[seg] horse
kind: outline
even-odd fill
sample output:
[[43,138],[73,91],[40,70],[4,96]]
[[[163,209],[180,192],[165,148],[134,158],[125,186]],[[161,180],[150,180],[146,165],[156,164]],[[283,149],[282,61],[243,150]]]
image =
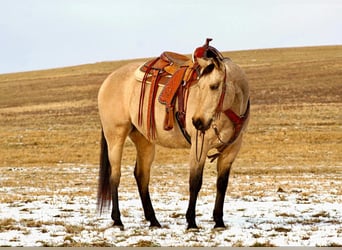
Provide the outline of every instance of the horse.
[[[98,188],[98,210],[102,211],[112,203],[111,217],[114,222],[113,226],[124,228],[121,218],[119,206],[118,191],[121,173],[121,159],[126,138],[130,138],[136,148],[136,159],[134,173],[140,196],[146,220],[150,222],[150,227],[162,227],[157,219],[152,204],[149,191],[150,171],[155,155],[155,145],[171,148],[190,148],[189,161],[189,201],[186,213],[187,229],[198,229],[196,222],[196,202],[202,183],[203,171],[209,150],[217,149],[217,153],[212,158],[217,160],[216,200],[213,212],[214,228],[225,228],[223,217],[223,208],[231,167],[242,145],[242,139],[249,120],[249,89],[247,77],[243,70],[229,58],[203,55],[195,59],[199,66],[199,70],[197,82],[189,88],[186,109],[186,130],[190,139],[190,144],[185,138],[180,128],[176,126],[170,130],[164,130],[163,123],[165,112],[165,106],[159,102],[154,103],[155,136],[151,137],[146,124],[147,117],[143,117],[143,123],[139,122],[139,101],[141,93],[141,82],[136,79],[134,72],[143,62],[129,63],[116,70],[105,79],[98,92],[98,108],[102,128],[100,162]],[[148,100],[144,100],[143,112],[147,112]],[[147,83],[145,91],[149,92],[151,86]],[[162,87],[158,86],[157,95],[161,93]]]

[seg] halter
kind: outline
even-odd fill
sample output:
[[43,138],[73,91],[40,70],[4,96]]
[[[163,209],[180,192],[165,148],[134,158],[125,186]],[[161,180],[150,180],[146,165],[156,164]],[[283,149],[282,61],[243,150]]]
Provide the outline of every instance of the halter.
[[[196,62],[198,57],[199,58],[214,58],[221,62],[224,60],[224,56],[215,48],[209,45],[209,44],[212,40],[211,38],[207,38],[205,43],[203,46],[196,48],[193,54],[193,61]],[[226,67],[224,67],[224,83],[222,87],[222,91],[221,94],[216,110],[216,115],[214,115],[218,118],[223,109],[223,104],[225,96],[226,90],[226,80],[227,78]]]
[[245,124],[245,121],[248,119],[250,111],[250,99],[248,99],[247,107],[245,113],[241,116],[236,114],[232,109],[228,109],[222,112],[226,115],[226,116],[233,124],[234,128],[234,132],[232,137],[227,141],[224,141],[220,135],[220,133],[216,125],[217,124],[212,124],[212,129],[213,127],[216,136],[219,141],[222,145],[217,148],[218,152],[218,153],[208,156],[210,160],[210,162],[213,162],[216,158],[220,156],[223,151],[229,146],[234,143],[239,136]]
[[[225,149],[229,146],[234,143],[239,136],[249,116],[250,106],[250,99],[248,99],[247,107],[245,113],[242,115],[238,115],[230,108],[226,110],[223,110],[223,105],[226,93],[226,89],[227,71],[224,65],[224,82],[218,104],[215,111],[215,116],[217,120],[223,112],[229,120],[233,123],[234,132],[232,137],[228,141],[224,141],[221,136],[216,124],[213,124],[212,127],[218,140],[222,145],[217,148],[218,153],[208,156],[211,162],[218,158]],[[193,56],[193,60],[196,61],[196,58],[209,57],[216,57],[221,63],[224,59],[222,54],[212,46],[209,46],[209,42],[213,39],[207,38],[205,43],[202,47],[198,47],[194,52]],[[196,139],[196,158],[198,162],[202,156],[203,146],[205,133],[203,130],[200,134],[202,137],[202,143],[199,158],[198,155],[198,139],[199,135],[197,130]]]
[[[218,104],[215,111],[216,112],[215,115],[216,119],[219,119],[220,115],[222,112],[226,114],[226,111],[223,111],[223,105],[225,97],[226,91],[226,81],[227,77],[226,68],[224,65],[224,77],[222,89]],[[198,163],[202,157],[204,140],[205,132],[206,131],[200,131],[200,136],[202,137],[201,148],[198,155],[198,142],[199,132],[197,129],[196,136],[196,159]],[[218,133],[219,133],[217,128],[217,133],[216,133],[216,129],[215,131],[216,135]],[[221,142],[219,135],[218,137]],[[218,156],[213,159],[215,160]]]

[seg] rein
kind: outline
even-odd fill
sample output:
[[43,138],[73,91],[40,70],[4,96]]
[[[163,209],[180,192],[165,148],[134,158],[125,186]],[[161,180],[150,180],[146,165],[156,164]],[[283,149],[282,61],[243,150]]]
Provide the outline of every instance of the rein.
[[[199,163],[201,158],[202,158],[203,151],[204,141],[205,132],[197,130],[196,133],[196,157],[197,163]],[[198,142],[199,132],[202,138],[200,153],[198,156]]]

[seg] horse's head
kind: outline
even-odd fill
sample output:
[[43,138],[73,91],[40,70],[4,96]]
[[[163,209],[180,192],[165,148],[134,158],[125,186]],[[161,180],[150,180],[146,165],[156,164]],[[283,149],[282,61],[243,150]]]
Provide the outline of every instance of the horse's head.
[[198,58],[197,61],[201,68],[200,73],[200,77],[198,83],[199,92],[198,99],[198,105],[192,118],[193,124],[197,130],[203,131],[203,132],[209,129],[212,122],[222,110],[224,105],[225,107],[228,105],[225,97],[227,90],[227,79],[226,66],[223,61],[216,57],[211,57],[209,58]]

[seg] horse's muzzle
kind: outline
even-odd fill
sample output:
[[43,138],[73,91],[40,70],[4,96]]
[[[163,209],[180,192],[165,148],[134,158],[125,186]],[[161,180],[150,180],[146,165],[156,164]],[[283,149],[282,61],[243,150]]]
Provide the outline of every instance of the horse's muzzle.
[[212,122],[212,119],[211,119],[206,123],[200,118],[192,118],[192,120],[194,127],[198,130],[203,132],[209,129]]

